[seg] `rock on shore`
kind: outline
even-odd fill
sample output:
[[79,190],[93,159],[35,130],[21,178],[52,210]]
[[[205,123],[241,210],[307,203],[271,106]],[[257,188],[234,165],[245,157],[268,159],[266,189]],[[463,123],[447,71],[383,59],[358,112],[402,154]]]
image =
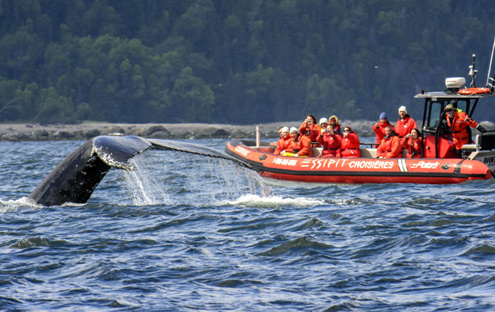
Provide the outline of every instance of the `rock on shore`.
[[[149,138],[170,139],[193,139],[216,138],[255,138],[256,125],[199,124],[194,123],[166,124],[153,123],[147,124],[110,123],[94,122],[85,122],[78,124],[35,124],[27,123],[5,124],[0,124],[0,141],[39,141],[62,140],[87,140],[95,136],[116,133],[135,135]],[[299,127],[302,121],[295,121],[291,122],[280,122],[261,124],[262,139],[277,139],[279,135],[277,129],[281,126],[292,126]],[[370,121],[343,121],[341,125],[350,126],[361,136],[374,136],[371,127],[374,122]]]

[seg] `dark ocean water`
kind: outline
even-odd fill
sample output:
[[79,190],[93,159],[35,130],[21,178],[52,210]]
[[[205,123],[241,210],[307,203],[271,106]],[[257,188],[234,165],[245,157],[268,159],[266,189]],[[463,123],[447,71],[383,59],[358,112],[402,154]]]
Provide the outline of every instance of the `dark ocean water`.
[[[2,180],[0,192],[0,311],[404,311],[495,311],[495,184],[491,181],[439,186],[403,184],[365,185],[306,185],[262,180],[255,174],[222,161],[167,151],[151,151],[135,158],[136,171],[129,173],[114,169],[105,177],[87,204],[56,207],[37,207],[27,203],[26,197],[60,160],[83,142],[1,142],[0,176]],[[200,140],[195,142],[223,150],[226,140]]]

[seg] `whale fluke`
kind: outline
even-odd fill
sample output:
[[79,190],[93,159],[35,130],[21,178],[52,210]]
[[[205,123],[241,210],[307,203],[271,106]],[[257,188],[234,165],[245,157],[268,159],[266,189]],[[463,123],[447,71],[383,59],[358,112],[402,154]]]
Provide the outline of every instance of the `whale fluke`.
[[128,162],[129,159],[151,147],[151,143],[145,139],[135,136],[98,136],[85,143],[61,161],[43,181],[31,193],[28,198],[40,205],[48,206],[59,205],[69,202],[74,203],[86,203],[96,187],[106,174],[111,167],[126,169],[132,169]]
[[249,168],[249,165],[227,154],[205,146],[179,141],[156,139],[146,139],[141,137],[129,135],[106,135],[95,137],[82,145],[60,162],[52,171],[28,197],[39,205],[49,206],[60,205],[68,202],[75,203],[86,203],[101,180],[111,167],[127,170],[133,169],[129,161],[134,156],[151,148],[171,150],[230,160]]

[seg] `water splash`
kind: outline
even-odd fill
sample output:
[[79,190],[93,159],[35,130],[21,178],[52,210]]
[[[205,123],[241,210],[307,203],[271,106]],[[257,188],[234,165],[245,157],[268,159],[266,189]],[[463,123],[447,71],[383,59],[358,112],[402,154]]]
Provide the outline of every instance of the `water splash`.
[[138,205],[171,204],[171,200],[167,193],[165,193],[159,183],[153,176],[150,163],[143,157],[137,157],[130,160],[134,170],[130,171],[124,171],[125,187],[132,198],[133,204]]
[[[257,194],[264,197],[272,195],[272,189],[266,185],[260,176],[251,170],[233,164],[229,161],[223,159],[211,158],[194,159],[192,166],[199,168],[194,174],[188,175],[187,184],[188,190],[194,191],[198,199],[203,198],[199,201],[212,203],[221,201],[238,199],[240,195]],[[210,182],[205,184],[205,180]]]
[[263,197],[268,197],[272,195],[272,189],[266,185],[261,177],[251,170],[237,166],[226,160],[221,159],[174,152],[162,153],[158,156],[151,153],[136,156],[131,161],[134,171],[124,171],[125,188],[126,192],[131,195],[133,204],[138,205],[173,204],[178,204],[185,202],[201,205],[210,204],[226,200],[235,200],[241,195],[253,194]]
[[0,200],[0,213],[17,211],[25,207],[37,208],[41,208],[45,207],[37,204],[32,200],[27,197],[22,197],[22,198],[15,200]]

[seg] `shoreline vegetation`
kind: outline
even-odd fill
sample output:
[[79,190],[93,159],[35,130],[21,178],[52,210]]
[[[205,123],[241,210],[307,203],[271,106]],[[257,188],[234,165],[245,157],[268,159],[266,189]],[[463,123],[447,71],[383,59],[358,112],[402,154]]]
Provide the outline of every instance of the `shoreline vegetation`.
[[[8,123],[0,124],[0,141],[10,141],[14,142],[27,141],[49,141],[72,140],[87,140],[95,136],[119,133],[130,135],[135,135],[147,138],[168,139],[197,139],[220,138],[256,138],[256,125],[241,125],[219,124],[193,123],[150,123],[142,124],[120,123],[96,122],[84,122],[77,124],[48,124],[26,123]],[[291,122],[277,122],[261,124],[261,128],[262,140],[267,139],[275,140],[278,139],[278,128],[282,126],[290,126],[299,127],[302,121],[293,121]],[[344,126],[350,126],[360,136],[375,136],[371,128],[376,121],[368,121],[360,120],[358,121],[344,121],[340,123]]]

